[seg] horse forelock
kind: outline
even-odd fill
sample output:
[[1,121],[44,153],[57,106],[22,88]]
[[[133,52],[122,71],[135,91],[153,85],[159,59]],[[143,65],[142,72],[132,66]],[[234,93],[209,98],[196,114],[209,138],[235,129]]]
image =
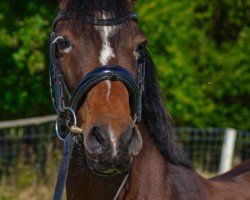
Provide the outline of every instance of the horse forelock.
[[[103,15],[107,15],[110,18],[121,18],[125,16],[130,12],[132,8],[132,4],[130,1],[126,0],[65,0],[61,2],[60,10],[66,14],[69,17],[74,20],[71,21],[72,24],[69,23],[69,25],[74,25],[76,21],[83,21],[86,19],[93,19],[102,18]],[[78,25],[74,26],[75,31],[82,29],[82,28],[86,24],[82,24],[80,27],[78,23]],[[97,14],[98,12],[99,16],[98,18]]]

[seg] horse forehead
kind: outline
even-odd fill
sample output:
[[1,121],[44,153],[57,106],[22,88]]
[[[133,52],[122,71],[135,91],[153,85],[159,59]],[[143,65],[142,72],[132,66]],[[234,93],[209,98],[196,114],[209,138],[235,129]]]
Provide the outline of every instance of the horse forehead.
[[[102,42],[100,51],[99,56],[99,61],[101,65],[107,65],[109,61],[113,58],[115,58],[115,53],[111,43],[111,39],[114,35],[119,27],[114,25],[115,26],[109,25],[111,26],[95,26],[95,28],[99,33],[101,37]],[[110,18],[110,17],[108,14],[104,13],[103,12],[99,18],[100,20],[100,18],[104,20]]]

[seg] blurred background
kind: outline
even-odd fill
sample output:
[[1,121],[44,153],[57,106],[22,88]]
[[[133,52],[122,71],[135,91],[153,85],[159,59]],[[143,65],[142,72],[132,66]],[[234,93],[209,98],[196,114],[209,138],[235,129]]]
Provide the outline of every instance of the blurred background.
[[[193,161],[197,170],[207,177],[223,172],[222,160],[230,165],[230,167],[250,157],[250,57],[250,0],[195,0],[191,1],[157,0],[137,0],[136,9],[139,16],[141,26],[149,42],[149,50],[157,68],[159,82],[166,107],[171,114],[179,136],[178,141]],[[61,153],[61,144],[54,135],[54,111],[51,103],[49,87],[48,71],[49,39],[52,23],[58,11],[58,2],[54,0],[0,0],[0,109],[0,182],[0,200],[25,199],[51,199],[50,195],[54,188],[54,182],[57,171]],[[226,162],[222,154],[229,150],[232,156]],[[233,141],[233,146],[228,146],[228,141]],[[12,121],[25,118],[27,120]]]

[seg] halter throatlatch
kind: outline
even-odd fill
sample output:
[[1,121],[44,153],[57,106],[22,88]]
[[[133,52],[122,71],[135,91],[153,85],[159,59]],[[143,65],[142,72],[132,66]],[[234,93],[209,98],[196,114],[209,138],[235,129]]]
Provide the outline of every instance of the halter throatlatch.
[[[59,13],[58,17],[55,20],[53,26],[53,32],[51,33],[50,44],[50,80],[52,99],[54,107],[58,115],[56,126],[56,132],[58,137],[63,141],[63,135],[67,135],[69,132],[74,133],[81,133],[81,129],[77,127],[76,113],[80,107],[84,102],[89,91],[99,83],[105,80],[116,81],[122,82],[127,88],[129,95],[131,114],[131,116],[135,122],[140,121],[142,108],[142,94],[144,89],[145,67],[144,51],[142,51],[138,60],[137,75],[136,79],[126,68],[116,65],[108,65],[100,66],[91,71],[83,77],[74,91],[70,92],[67,86],[62,72],[58,64],[56,57],[56,47],[54,41],[56,37],[55,28],[58,22],[62,19],[71,19],[63,13]],[[137,20],[137,17],[135,13],[131,13],[123,18],[117,19],[93,20],[87,19],[82,22],[99,26],[108,26],[120,24],[127,20]]]

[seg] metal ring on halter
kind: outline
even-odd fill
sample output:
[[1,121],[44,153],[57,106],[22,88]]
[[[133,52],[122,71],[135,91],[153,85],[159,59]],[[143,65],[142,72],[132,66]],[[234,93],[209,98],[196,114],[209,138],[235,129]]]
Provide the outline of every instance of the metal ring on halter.
[[138,115],[137,112],[134,116],[134,121],[133,119],[134,123],[136,123],[138,118]]
[[[69,107],[65,107],[61,110],[63,111],[59,114],[58,115],[55,126],[55,131],[58,138],[62,141],[66,140],[61,136],[59,129],[59,121],[62,115],[63,114],[68,111],[70,114],[70,118],[72,125],[76,126],[77,122],[75,113],[73,109]],[[69,132],[70,134],[70,131]]]

